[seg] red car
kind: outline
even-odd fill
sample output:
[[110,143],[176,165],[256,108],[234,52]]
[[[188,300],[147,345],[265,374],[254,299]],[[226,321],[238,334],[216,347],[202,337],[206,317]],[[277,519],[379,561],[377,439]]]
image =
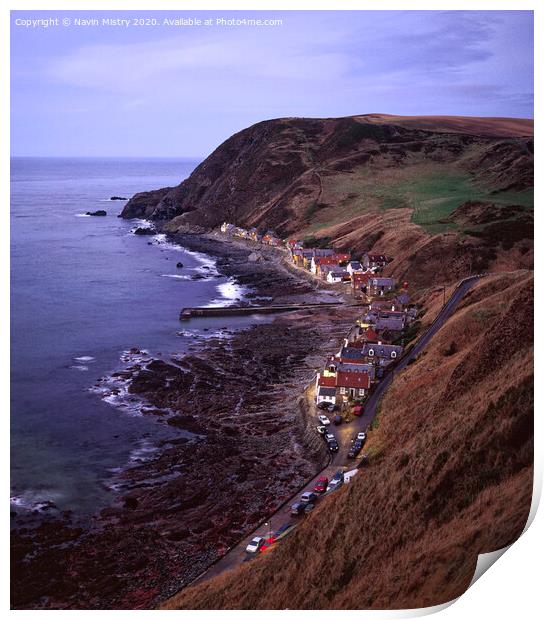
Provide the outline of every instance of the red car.
[[323,493],[326,491],[328,483],[329,482],[327,477],[320,477],[317,481],[314,487],[314,492],[319,493]]
[[355,416],[359,416],[363,414],[363,407],[360,405],[358,405],[353,408],[353,413]]

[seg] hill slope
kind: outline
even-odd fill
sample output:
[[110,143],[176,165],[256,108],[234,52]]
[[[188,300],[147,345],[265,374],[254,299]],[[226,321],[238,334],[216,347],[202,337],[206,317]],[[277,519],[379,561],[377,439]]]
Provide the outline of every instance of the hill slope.
[[[265,555],[224,575],[185,590],[165,604],[168,608],[200,609],[257,608],[409,608],[440,604],[461,595],[471,581],[478,554],[503,547],[519,537],[527,518],[532,496],[533,426],[532,376],[533,296],[532,274],[520,271],[489,277],[472,289],[457,311],[430,343],[428,350],[396,377],[382,404],[377,428],[371,432],[368,448],[373,456],[368,466],[348,485],[322,501],[292,536]],[[428,315],[435,313],[438,298],[428,307]]]
[[[396,258],[391,269],[403,278],[410,270],[418,275],[416,285],[432,284],[441,272],[451,281],[468,274],[470,270],[528,268],[532,266],[533,146],[531,120],[454,117],[395,117],[378,114],[334,119],[287,118],[261,122],[238,133],[223,143],[178,186],[135,195],[124,208],[122,217],[146,217],[164,222],[167,231],[206,231],[226,220],[242,226],[273,228],[283,235],[313,237],[356,252],[371,250],[384,251]],[[482,204],[493,215],[477,224],[456,218],[457,209],[480,211]]]

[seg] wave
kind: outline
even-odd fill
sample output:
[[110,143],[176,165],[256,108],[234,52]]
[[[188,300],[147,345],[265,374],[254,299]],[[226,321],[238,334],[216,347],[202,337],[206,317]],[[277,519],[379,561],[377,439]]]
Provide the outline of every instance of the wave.
[[89,369],[89,367],[84,365],[73,365],[69,367],[74,370],[83,371],[81,372],[90,370]]
[[76,357],[72,358],[76,361],[81,362],[91,362],[95,360],[95,358],[91,356],[78,356],[80,357]]
[[32,489],[28,489],[20,493],[11,492],[10,497],[10,505],[14,508],[30,511],[38,510],[42,511],[51,510],[58,510],[56,503],[63,498],[62,492],[51,489],[44,489],[40,490]]
[[85,213],[79,213],[74,215],[76,216],[74,217],[91,217],[91,216]]
[[223,329],[205,332],[198,331],[182,330],[176,332],[179,337],[191,339],[199,339],[203,340],[212,339],[228,339],[232,336],[232,332]]
[[174,274],[161,274],[161,277],[183,280],[192,280],[191,276],[186,274],[182,275]]
[[202,307],[225,307],[233,304],[232,302],[243,300],[246,290],[244,287],[236,283],[234,279],[229,279],[229,280],[218,285],[215,289],[220,293],[220,297],[213,300],[204,306]]

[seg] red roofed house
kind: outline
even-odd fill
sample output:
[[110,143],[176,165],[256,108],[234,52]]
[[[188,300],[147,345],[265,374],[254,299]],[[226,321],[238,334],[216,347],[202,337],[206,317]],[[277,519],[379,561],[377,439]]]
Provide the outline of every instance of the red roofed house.
[[367,269],[383,268],[388,264],[389,260],[386,255],[380,254],[371,254],[365,253],[362,258],[361,262],[364,268]]
[[314,256],[312,259],[310,266],[310,270],[313,274],[320,275],[320,267],[323,265],[337,265],[342,262],[349,260],[350,256],[349,254],[335,254],[331,256],[322,256],[324,257]]
[[359,273],[355,272],[357,273],[353,273],[351,279],[352,293],[354,297],[361,297],[362,293],[362,288],[363,286],[367,287],[372,273]]
[[368,373],[348,372],[339,371],[336,376],[336,385],[337,389],[344,399],[351,398],[360,398],[364,396],[370,387],[370,377]]
[[318,375],[316,381],[316,403],[326,402],[334,404],[336,403],[336,376],[326,376]]

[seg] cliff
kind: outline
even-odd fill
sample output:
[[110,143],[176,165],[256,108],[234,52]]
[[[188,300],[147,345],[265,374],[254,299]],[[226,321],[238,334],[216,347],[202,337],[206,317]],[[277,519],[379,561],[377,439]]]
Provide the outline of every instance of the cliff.
[[[325,119],[286,118],[261,122],[236,134],[224,142],[177,187],[136,194],[123,208],[122,218],[143,217],[161,221],[168,232],[205,232],[227,221],[246,227],[273,228],[280,234],[316,239],[356,253],[369,250],[386,252],[396,258],[390,269],[401,278],[417,272],[415,285],[431,285],[438,274],[444,274],[450,281],[468,274],[470,270],[531,268],[532,264],[533,148],[533,124],[531,120],[457,117],[397,117],[376,114],[363,116]],[[469,209],[472,203],[483,204],[499,213],[502,207],[513,207],[491,222],[467,223],[455,218],[457,208]]]

